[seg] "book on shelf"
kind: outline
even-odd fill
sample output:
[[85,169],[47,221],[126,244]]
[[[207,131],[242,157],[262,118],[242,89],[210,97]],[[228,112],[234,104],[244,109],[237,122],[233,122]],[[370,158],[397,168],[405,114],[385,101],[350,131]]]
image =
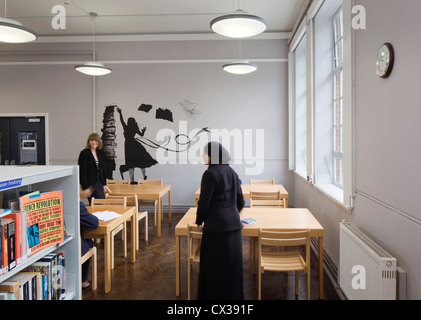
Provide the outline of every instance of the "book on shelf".
[[30,272],[37,272],[41,274],[41,279],[42,285],[41,289],[44,300],[61,300],[65,299],[65,293],[66,289],[65,282],[64,253],[53,253],[47,255],[27,268],[26,270]]
[[63,224],[63,191],[53,191],[49,192],[36,192],[25,195],[19,198],[21,212],[26,211],[26,233],[27,255],[29,256],[40,250],[49,246],[63,242],[64,237]]
[[8,219],[3,217],[1,220],[1,239],[2,259],[3,273],[7,272],[13,269],[16,265],[16,259],[15,236],[15,221],[12,219]]
[[5,281],[1,283],[0,284],[0,293],[1,297],[0,300],[20,300],[20,296],[19,283],[18,281]]
[[19,272],[10,278],[9,281],[15,281],[19,283],[19,293],[20,297],[19,300],[38,300],[38,288],[39,284],[37,280],[39,278],[38,277],[37,273],[29,272],[30,273],[24,272]]

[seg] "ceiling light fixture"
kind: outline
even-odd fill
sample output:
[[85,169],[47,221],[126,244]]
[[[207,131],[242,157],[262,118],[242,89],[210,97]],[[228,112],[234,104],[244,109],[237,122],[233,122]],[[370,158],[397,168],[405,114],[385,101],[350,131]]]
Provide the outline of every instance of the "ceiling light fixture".
[[104,64],[95,60],[95,17],[97,17],[97,13],[93,12],[90,12],[89,15],[90,18],[93,23],[93,61],[85,62],[84,64],[78,65],[75,66],[75,69],[80,72],[87,75],[96,76],[100,76],[108,74],[112,72],[112,69],[108,67],[104,66]]
[[253,15],[249,14],[239,8],[235,13],[229,14],[224,15],[216,18],[211,21],[210,26],[214,32],[227,37],[236,38],[245,38],[254,36],[260,34],[266,30],[266,22],[263,18]]
[[256,71],[259,67],[255,64],[251,63],[247,60],[246,59],[242,59],[242,51],[241,40],[239,40],[239,59],[230,62],[222,66],[223,70],[230,73],[240,75],[247,74]]
[[249,62],[250,61],[243,59],[239,59],[241,60],[235,60],[227,64],[223,65],[223,70],[230,73],[239,75],[246,74],[253,72],[257,70],[257,65]]
[[24,43],[33,41],[38,38],[38,34],[32,30],[23,26],[20,22],[10,19],[6,19],[7,13],[7,0],[5,0],[5,18],[0,18],[0,41],[8,43]]

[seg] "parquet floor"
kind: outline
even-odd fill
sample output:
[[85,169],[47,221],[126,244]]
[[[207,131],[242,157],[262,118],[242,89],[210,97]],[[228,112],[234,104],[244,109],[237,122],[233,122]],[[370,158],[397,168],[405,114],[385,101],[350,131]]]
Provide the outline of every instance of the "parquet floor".
[[[136,254],[136,261],[133,265],[130,261],[130,239],[128,243],[128,256],[124,259],[120,234],[115,237],[115,266],[112,272],[112,290],[109,294],[104,294],[104,277],[103,242],[97,244],[98,252],[98,288],[95,292],[88,288],[82,291],[82,300],[187,300],[187,253],[186,249],[187,243],[185,237],[181,242],[181,273],[181,297],[175,297],[175,241],[174,228],[183,215],[173,214],[171,225],[168,222],[166,213],[162,225],[162,237],[158,238],[156,229],[153,224],[153,213],[149,213],[149,241],[145,243],[143,233],[140,231],[140,247]],[[294,289],[295,283],[294,273],[265,272],[262,277],[262,300],[306,300],[306,277],[304,273],[300,273],[299,288],[299,294],[296,298]],[[244,262],[244,295],[246,300],[257,300],[257,277],[251,271],[249,256],[249,238],[243,238]],[[319,300],[318,287],[318,268],[317,263],[312,263],[311,276],[311,300]],[[338,295],[325,274],[324,281],[325,300],[340,300]],[[193,268],[192,279],[192,298],[196,298],[198,274],[197,268]],[[312,254],[311,260],[317,261],[316,255]]]

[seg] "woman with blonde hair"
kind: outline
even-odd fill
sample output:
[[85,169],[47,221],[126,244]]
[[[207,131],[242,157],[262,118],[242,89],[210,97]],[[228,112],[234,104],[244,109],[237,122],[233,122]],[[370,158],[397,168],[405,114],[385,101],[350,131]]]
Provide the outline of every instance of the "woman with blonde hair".
[[103,199],[105,198],[105,192],[111,192],[109,188],[106,185],[104,154],[102,148],[102,141],[98,133],[91,133],[88,137],[85,148],[81,151],[78,159],[79,169],[80,183],[82,191],[90,203],[92,197]]

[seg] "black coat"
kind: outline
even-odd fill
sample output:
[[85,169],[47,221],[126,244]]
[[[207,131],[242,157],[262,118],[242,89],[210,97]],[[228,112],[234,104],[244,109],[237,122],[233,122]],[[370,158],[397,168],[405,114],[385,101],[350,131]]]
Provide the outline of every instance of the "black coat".
[[244,206],[244,199],[238,175],[228,164],[211,164],[202,176],[200,197],[199,198],[197,211],[196,224],[201,225],[204,221],[204,231],[209,232],[227,232],[241,229],[243,227],[239,216],[239,212]]
[[83,229],[92,230],[98,227],[99,223],[98,218],[94,215],[89,213],[84,204],[80,200],[80,221],[81,245],[81,249],[82,257],[93,245],[93,243],[91,239],[85,239],[83,233]]
[[106,178],[105,169],[104,154],[102,150],[97,149],[97,155],[99,162],[99,176],[98,171],[96,166],[95,159],[90,149],[85,149],[80,152],[78,160],[80,181],[80,184],[83,190],[87,189],[89,187],[94,187],[98,181],[98,177],[100,178],[99,182],[103,185],[106,185]]

